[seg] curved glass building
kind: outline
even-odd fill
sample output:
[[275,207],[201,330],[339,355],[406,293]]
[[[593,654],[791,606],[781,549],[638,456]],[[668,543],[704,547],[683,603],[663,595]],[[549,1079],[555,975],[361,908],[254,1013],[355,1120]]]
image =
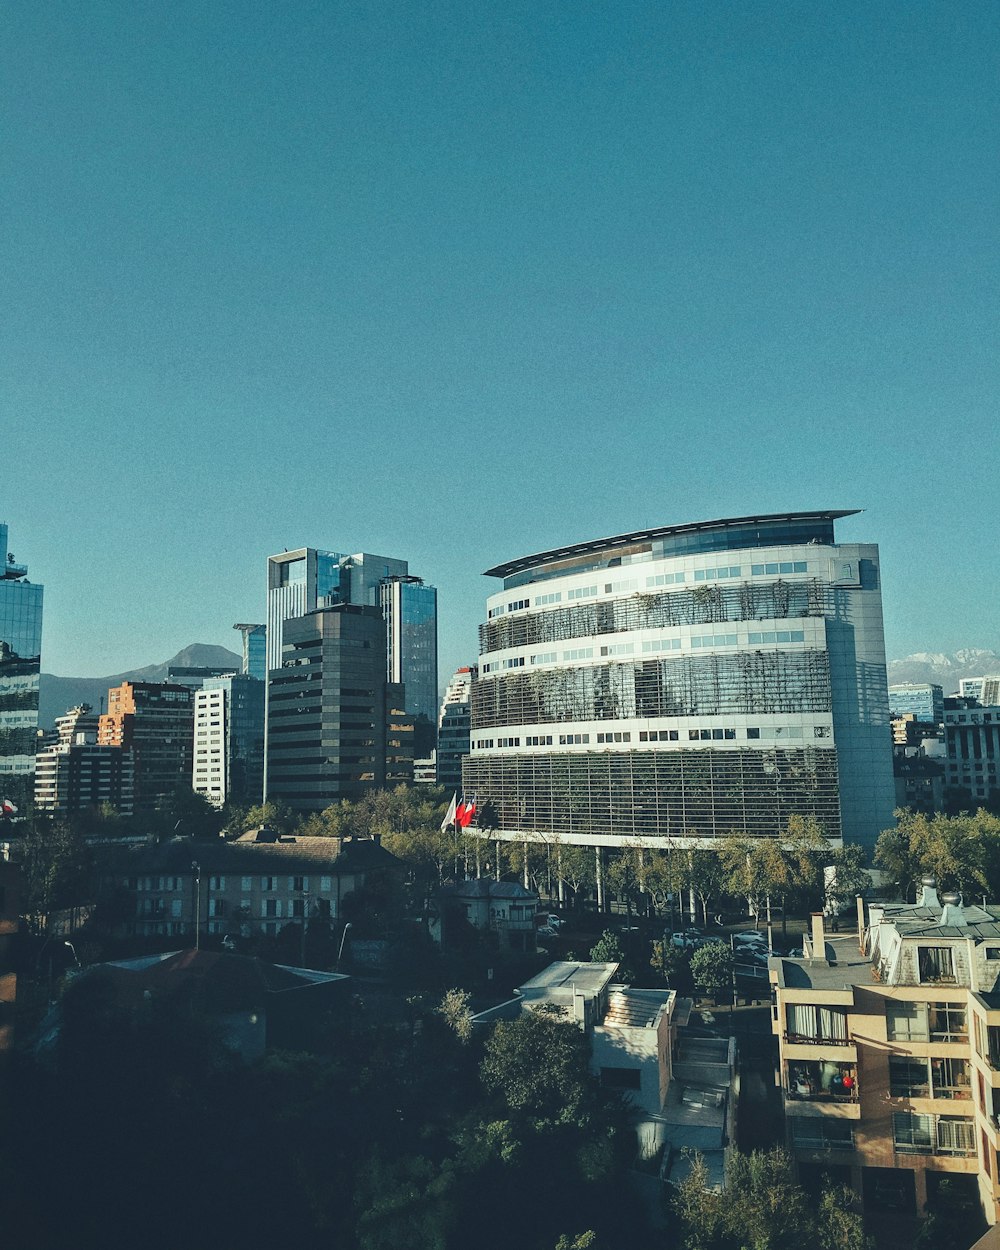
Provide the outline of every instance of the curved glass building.
[[504,839],[559,838],[565,842],[611,846],[703,843],[735,831],[755,836],[780,837],[791,815],[815,816],[828,836],[871,846],[880,831],[892,825],[894,801],[878,551],[874,544],[837,544],[833,524],[852,513],[824,511],[741,518],[670,526],[577,544],[506,562],[486,572],[504,585],[487,599],[487,618],[480,628],[480,665],[471,696],[471,742],[462,784]]

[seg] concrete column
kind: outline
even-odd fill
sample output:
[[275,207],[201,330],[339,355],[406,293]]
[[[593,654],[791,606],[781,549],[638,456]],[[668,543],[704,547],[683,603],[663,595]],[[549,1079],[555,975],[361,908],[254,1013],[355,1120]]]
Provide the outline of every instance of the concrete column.
[[498,882],[501,878],[501,863],[500,859],[501,851],[501,841],[498,837],[496,841],[495,877]]
[[565,896],[564,883],[562,875],[561,847],[557,847],[557,880],[558,900],[561,907],[565,904]]
[[529,888],[528,844],[525,840],[523,844],[523,884],[526,889]]
[[595,849],[595,869],[597,893],[597,906],[599,912],[603,912],[605,905],[604,897],[603,866],[602,848],[598,845]]

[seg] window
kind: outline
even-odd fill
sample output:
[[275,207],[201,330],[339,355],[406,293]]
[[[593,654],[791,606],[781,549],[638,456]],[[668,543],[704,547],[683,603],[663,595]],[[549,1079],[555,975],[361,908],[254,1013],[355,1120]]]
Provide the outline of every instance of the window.
[[928,1064],[926,1059],[903,1056],[889,1056],[890,1096],[908,1098],[929,1096],[929,1085]]
[[574,600],[597,596],[598,590],[597,585],[593,586],[571,589],[567,592],[567,600]]
[[967,1155],[973,1153],[974,1147],[973,1124],[971,1120],[955,1117],[939,1117],[937,1124],[937,1152],[943,1154]]
[[793,1003],[787,1006],[787,1028],[788,1040],[806,1043],[825,1043],[844,1044],[848,1043],[846,1014],[843,1010],[810,1004]]
[[561,602],[562,595],[560,591],[543,595],[537,596],[535,602],[538,607]]
[[932,1058],[930,1062],[933,1087],[933,1097],[966,1100],[970,1099],[971,1093],[967,1062],[963,1059],[955,1058]]
[[675,572],[650,576],[646,578],[646,584],[647,588],[684,583],[686,574],[683,572]]
[[248,876],[243,876],[241,879],[241,888],[244,893],[248,893],[252,888],[252,878]]
[[261,877],[261,890],[267,892],[273,891],[276,887],[275,882],[275,878],[270,876],[265,877]]
[[956,979],[954,973],[951,947],[918,947],[918,958],[919,978],[922,983],[954,983]]
[[210,879],[210,889],[214,890],[225,891],[225,876],[212,876]]
[[695,571],[694,578],[696,582],[739,577],[743,574],[740,566],[718,566]]
[[761,732],[759,728],[747,728],[746,733],[747,740],[760,740]]
[[891,1002],[886,1004],[887,1036],[889,1041],[916,1042],[927,1042],[928,1036],[926,1005],[921,1003]]
[[790,562],[789,561],[763,564],[752,564],[751,569],[752,575],[799,573],[804,573],[808,571],[807,562],[802,561]]
[[802,1149],[823,1150],[832,1149],[849,1150],[853,1149],[853,1131],[849,1122],[809,1117],[790,1117],[793,1146]]
[[964,1006],[942,1003],[929,1005],[930,1031],[930,1040],[936,1042],[954,1042],[965,1041],[969,1038],[966,1013]]
[[893,1142],[897,1152],[914,1154],[933,1153],[934,1133],[934,1116],[904,1112],[895,1112],[893,1116]]

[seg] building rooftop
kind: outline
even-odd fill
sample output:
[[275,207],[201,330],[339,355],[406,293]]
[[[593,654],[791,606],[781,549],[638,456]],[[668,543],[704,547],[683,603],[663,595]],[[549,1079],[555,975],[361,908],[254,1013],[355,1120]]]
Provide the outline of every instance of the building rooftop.
[[341,844],[337,838],[303,837],[278,841],[256,841],[257,834],[248,834],[230,843],[222,840],[196,841],[188,837],[177,837],[161,843],[126,847],[116,863],[117,870],[130,873],[151,872],[182,876],[190,875],[192,862],[197,861],[203,873],[286,873],[294,866],[335,876],[359,873],[382,867],[401,867],[400,861],[372,839],[347,839]]
[[520,987],[520,992],[526,996],[539,997],[542,993],[560,991],[596,996],[610,983],[618,969],[618,963],[584,963],[572,961],[555,961]]
[[503,578],[539,565],[651,542],[680,535],[694,535],[723,530],[781,523],[795,523],[822,522],[832,525],[835,520],[858,514],[859,510],[850,510],[785,513],[722,519],[653,528],[569,545],[505,562],[487,570],[484,575]]
[[777,974],[777,986],[788,989],[819,989],[827,991],[845,990],[860,984],[872,984],[871,959],[859,949],[857,931],[825,937],[826,960],[772,956],[767,963],[770,971]]

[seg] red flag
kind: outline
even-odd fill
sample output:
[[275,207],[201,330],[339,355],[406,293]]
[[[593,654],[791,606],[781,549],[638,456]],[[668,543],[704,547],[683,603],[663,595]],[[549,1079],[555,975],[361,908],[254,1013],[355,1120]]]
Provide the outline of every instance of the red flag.
[[464,828],[468,827],[474,817],[476,810],[476,804],[474,800],[468,801],[464,799],[458,805],[455,819],[459,827]]

